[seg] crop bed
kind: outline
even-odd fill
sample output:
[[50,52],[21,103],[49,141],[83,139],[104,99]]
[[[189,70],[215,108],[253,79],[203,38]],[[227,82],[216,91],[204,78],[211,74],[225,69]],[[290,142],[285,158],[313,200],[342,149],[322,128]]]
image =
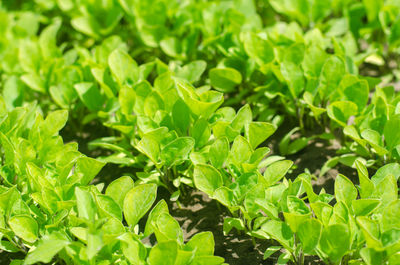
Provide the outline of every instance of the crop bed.
[[0,5],[0,264],[175,265],[266,264],[400,265],[400,204],[398,188],[400,167],[400,0],[39,0],[4,0]]

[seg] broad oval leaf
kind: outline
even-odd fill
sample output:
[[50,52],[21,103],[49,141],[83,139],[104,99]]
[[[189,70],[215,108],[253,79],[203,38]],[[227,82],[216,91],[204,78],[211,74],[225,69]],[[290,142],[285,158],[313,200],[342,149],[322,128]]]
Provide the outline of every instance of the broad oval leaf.
[[170,240],[172,241],[168,241],[160,242],[155,246],[152,248],[149,254],[148,261],[149,265],[174,265],[178,255],[178,244],[176,241]]
[[318,244],[319,241],[321,236],[322,228],[322,223],[316,219],[308,219],[299,225],[298,228],[297,234],[302,244],[303,250],[304,252],[308,254],[312,254],[312,252]]
[[347,226],[340,224],[335,224],[324,228],[320,239],[319,246],[321,250],[331,261],[335,263],[339,261],[349,250],[351,243],[351,236]]
[[209,73],[211,85],[219,91],[226,93],[234,91],[235,86],[241,83],[242,81],[242,77],[240,73],[236,69],[230,68],[212,68]]
[[12,230],[17,236],[30,243],[32,243],[36,241],[38,237],[38,223],[31,216],[23,215],[20,215],[16,216],[12,216],[8,222]]
[[161,158],[165,165],[170,166],[180,163],[182,161],[187,159],[189,154],[192,150],[194,148],[195,142],[193,138],[189,137],[180,137],[171,142],[164,147],[161,152]]
[[274,125],[270,123],[264,122],[252,122],[246,126],[245,127],[245,134],[247,139],[250,143],[253,149],[255,149],[258,145],[262,143],[276,131],[277,127]]
[[203,164],[199,164],[195,166],[193,175],[195,186],[200,190],[212,197],[214,193],[217,189],[223,185],[223,180],[221,175],[219,171],[213,167],[209,165]]
[[353,184],[348,178],[343,175],[339,174],[336,178],[335,183],[335,196],[337,201],[340,202],[344,202],[348,207],[352,207],[351,206],[352,201],[356,199],[358,193],[356,188]]
[[129,226],[134,227],[139,221],[146,213],[150,209],[156,198],[157,194],[157,186],[154,184],[143,184],[133,188],[129,191],[125,197],[123,206],[124,214],[125,219]]
[[342,126],[346,126],[348,121],[350,117],[357,114],[358,109],[356,104],[350,101],[338,101],[331,103],[327,108],[327,113],[330,118],[335,121]]
[[281,160],[283,161],[278,161],[268,166],[264,173],[264,177],[268,185],[270,186],[281,180],[291,167],[293,164],[293,162],[289,160]]
[[134,183],[131,177],[129,176],[124,176],[115,180],[108,185],[105,194],[110,197],[114,199],[114,200],[121,208],[122,209],[123,208],[123,204],[126,194],[134,187]]

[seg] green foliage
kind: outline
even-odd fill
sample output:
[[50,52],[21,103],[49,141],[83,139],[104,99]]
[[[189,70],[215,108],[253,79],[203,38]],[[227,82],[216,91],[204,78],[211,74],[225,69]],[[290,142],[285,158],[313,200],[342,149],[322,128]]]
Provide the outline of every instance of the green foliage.
[[[35,264],[39,262],[49,263],[53,261],[63,262],[67,264],[109,264],[113,263],[132,264],[164,264],[164,258],[174,253],[170,258],[171,265],[179,261],[183,264],[204,264],[202,260],[208,260],[214,264],[222,264],[224,259],[213,256],[214,244],[212,233],[207,232],[196,234],[186,245],[183,240],[182,232],[177,221],[170,216],[165,201],[161,200],[152,208],[157,196],[157,186],[153,184],[135,184],[130,177],[122,177],[114,180],[102,194],[102,185],[89,185],[105,164],[94,159],[85,156],[78,151],[75,143],[64,144],[59,134],[67,119],[67,111],[52,111],[44,120],[35,105],[23,108],[16,108],[3,116],[0,125],[2,152],[0,195],[0,228],[1,250],[9,252],[22,252],[27,255],[21,264]],[[156,245],[143,244],[142,239],[154,233],[158,241]],[[150,210],[144,234],[137,224]],[[208,248],[203,248],[204,243],[208,244]]]
[[[300,0],[228,0],[224,1],[162,0],[36,0],[32,1],[3,1],[0,5],[0,251],[21,252],[26,258],[14,264],[59,263],[82,264],[222,264],[224,259],[214,256],[214,243],[212,233],[202,231],[185,243],[179,223],[169,214],[167,202],[156,197],[160,187],[168,190],[173,202],[197,188],[228,209],[231,215],[224,218],[223,232],[240,231],[247,236],[276,242],[265,251],[264,259],[281,255],[273,262],[303,264],[307,255],[329,264],[398,264],[400,235],[398,188],[400,149],[399,65],[400,51],[400,3],[394,0],[334,0],[322,1]],[[307,171],[296,177],[291,174],[297,167],[297,154],[306,154],[315,141],[324,142],[327,148],[337,151],[321,168],[320,175],[341,164],[357,170],[358,182],[341,174],[336,175],[333,195],[313,191],[314,177]],[[117,176],[105,187],[99,174],[107,162],[130,172],[129,176]],[[76,142],[63,143],[63,133],[65,138],[83,141],[84,149],[100,156],[91,158],[79,152]],[[150,236],[156,239],[157,244],[143,243]],[[266,141],[278,130],[272,141]]]

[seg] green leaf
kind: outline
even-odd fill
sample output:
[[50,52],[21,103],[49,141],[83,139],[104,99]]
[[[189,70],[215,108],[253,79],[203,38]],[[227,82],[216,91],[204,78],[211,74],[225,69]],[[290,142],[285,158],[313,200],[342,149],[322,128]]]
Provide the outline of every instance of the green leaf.
[[318,119],[320,115],[326,111],[326,109],[318,107],[317,107],[313,105],[314,97],[310,92],[306,91],[303,95],[303,99],[308,106],[311,110],[312,111],[314,116]]
[[178,255],[178,245],[176,241],[166,241],[164,242],[160,242],[155,246],[152,248],[149,254],[148,261],[149,265],[174,265]]
[[386,206],[382,213],[382,215],[381,226],[383,230],[398,229],[400,225],[400,200],[398,199],[397,199]]
[[3,82],[2,95],[2,99],[4,99],[4,103],[6,104],[7,109],[11,110],[14,108],[22,105],[24,92],[24,84],[16,75],[12,75],[4,80]]
[[216,256],[197,256],[196,258],[195,256],[191,264],[194,265],[201,265],[205,264],[210,265],[218,265],[225,264],[224,262],[224,258]]
[[224,164],[229,154],[229,142],[227,138],[226,137],[222,137],[217,139],[211,144],[209,151],[209,159],[212,165],[216,168],[221,168]]
[[[372,248],[364,248],[360,250],[360,255],[365,263],[368,265],[383,264],[384,264],[384,253],[379,251],[377,251]],[[390,261],[389,264],[391,264]]]
[[186,244],[184,248],[185,249],[187,250],[196,251],[196,256],[202,256],[213,255],[214,253],[214,248],[215,246],[213,234],[210,232],[202,232],[193,236]]
[[284,177],[287,172],[291,167],[293,164],[293,162],[288,160],[281,160],[283,161],[278,161],[273,163],[267,167],[264,173],[264,177],[268,186],[274,185],[276,183]]
[[145,260],[147,256],[147,251],[145,247],[139,239],[131,233],[124,233],[118,237],[120,240],[122,244],[122,251],[124,255],[129,262],[133,264],[138,264],[143,265],[145,264]]
[[239,166],[243,163],[249,160],[253,152],[251,145],[249,143],[243,136],[239,135],[235,139],[232,145],[232,147],[229,156],[229,160],[236,165]]
[[360,199],[358,200],[354,200],[352,203],[352,208],[356,216],[366,216],[373,212],[379,205],[380,204],[380,200],[376,199]]
[[377,185],[389,175],[393,175],[396,180],[398,180],[400,176],[400,165],[397,163],[390,163],[383,166],[376,171],[375,175],[371,177],[371,182],[372,180],[373,184]]
[[338,101],[331,103],[327,108],[327,113],[330,118],[335,121],[343,127],[347,125],[348,119],[352,116],[357,114],[358,109],[356,104],[350,101]]
[[32,264],[36,264],[39,262],[50,263],[54,256],[64,248],[71,243],[62,236],[62,235],[57,232],[53,232],[53,233],[48,235],[44,235],[40,240],[36,248],[31,252],[29,252],[24,262],[24,264],[28,265]]
[[282,75],[288,84],[289,90],[293,99],[296,99],[300,95],[303,90],[305,86],[305,82],[304,77],[302,70],[299,65],[293,62],[289,61],[283,61],[280,66]]
[[369,98],[369,91],[368,82],[365,80],[360,80],[357,76],[351,75],[348,75],[344,76],[340,83],[340,89],[342,89],[345,97],[344,99],[352,102],[356,104],[358,109],[359,110],[363,110],[365,108]]
[[160,47],[164,53],[165,52],[168,55],[172,57],[176,57],[178,58],[183,56],[181,56],[182,52],[182,45],[180,41],[177,38],[173,37],[168,37],[160,41]]
[[129,226],[134,227],[145,214],[151,207],[154,202],[156,198],[157,192],[157,186],[154,184],[142,184],[131,189],[127,194],[124,200],[123,208],[125,219]]
[[274,239],[280,243],[284,248],[290,251],[292,251],[293,250],[294,238],[293,234],[288,225],[282,221],[270,220],[261,226],[262,231],[263,231],[269,235]]
[[223,180],[221,175],[220,172],[213,167],[209,165],[197,164],[194,169],[193,177],[194,179],[195,186],[200,190],[212,197],[214,193],[219,187],[223,186]]
[[335,224],[324,228],[320,239],[319,246],[321,250],[331,261],[336,263],[340,261],[343,256],[349,251],[351,242],[351,236],[348,229],[345,225],[341,224]]
[[303,214],[308,214],[310,213],[310,209],[307,206],[303,200],[291,195],[289,195],[286,199],[287,203],[287,207],[289,212]]
[[241,132],[244,127],[252,122],[252,112],[250,106],[247,104],[240,108],[235,117],[232,121],[231,123],[231,127],[235,130],[239,132]]
[[386,123],[384,129],[384,137],[387,147],[388,150],[392,150],[395,147],[400,144],[400,115],[394,115],[396,116],[390,118]]
[[[396,228],[390,230],[388,230],[382,233],[381,238],[382,243],[385,248],[395,247],[395,249],[399,249],[398,248],[396,245],[400,242],[400,229]],[[390,253],[390,249],[388,252]]]
[[378,18],[379,11],[380,11],[382,6],[384,5],[384,1],[382,0],[363,0],[364,7],[365,7],[369,23],[370,22],[372,22]]
[[[322,68],[320,79],[320,85],[318,90],[321,95],[321,98],[327,99],[337,88],[345,72],[345,65],[342,59],[335,55],[331,55],[325,62]],[[354,108],[353,106],[348,106],[350,107],[344,110],[350,111]],[[356,104],[353,103],[355,107],[357,111]],[[354,114],[350,114],[350,116]],[[338,120],[342,121],[341,119]],[[329,111],[329,107],[328,110]]]
[[198,116],[202,116],[206,118],[212,115],[217,108],[223,103],[223,94],[219,92],[213,91],[208,91],[204,92],[199,95],[194,89],[191,85],[181,80],[176,80],[176,84],[179,96],[183,99],[186,104],[191,110],[194,115]]
[[166,241],[173,240],[179,243],[179,244],[183,244],[183,233],[180,227],[178,222],[168,213],[161,213],[161,214],[157,216],[155,222],[152,223],[154,228],[155,236],[156,236],[157,242],[162,242]]
[[164,102],[160,94],[156,91],[152,91],[151,93],[146,96],[144,103],[144,114],[150,118],[154,118],[154,116],[159,110],[163,110],[165,106]]
[[382,136],[377,131],[370,129],[366,129],[361,132],[362,139],[363,137],[371,146],[376,153],[380,156],[382,156],[389,152],[383,146]]
[[49,136],[52,136],[58,133],[65,125],[68,119],[68,111],[66,110],[58,110],[56,111],[50,112],[42,124],[41,128],[44,133]]
[[319,220],[325,225],[323,226],[327,226],[329,222],[333,212],[333,207],[327,203],[323,202],[314,202],[316,203],[311,203],[310,205],[314,213],[318,219]]
[[256,199],[255,204],[256,202],[256,205],[260,207],[260,208],[269,218],[279,220],[279,216],[278,207],[277,207],[266,199]]
[[211,132],[208,121],[204,118],[202,117],[196,121],[193,126],[191,130],[191,136],[194,138],[195,142],[195,147],[199,147],[200,148],[207,144],[210,138],[211,134]]
[[299,225],[305,221],[306,220],[308,220],[311,215],[311,213],[304,201],[294,196],[289,195],[286,199],[287,205],[287,210],[290,212],[285,212],[283,213],[285,218],[286,223],[287,223],[293,232],[296,233],[298,230]]
[[187,80],[191,83],[198,81],[205,70],[207,66],[206,62],[201,60],[197,60],[189,63],[185,65],[177,72],[177,76],[183,78]]
[[308,219],[300,224],[298,228],[297,234],[302,244],[303,251],[308,254],[312,254],[320,239],[322,231],[322,223],[316,219]]
[[335,196],[337,201],[339,202],[343,202],[349,207],[351,207],[352,203],[352,201],[356,199],[358,194],[357,190],[351,181],[343,175],[339,174],[336,178],[335,183]]
[[357,223],[360,227],[363,235],[366,241],[366,245],[371,248],[380,249],[382,248],[382,244],[380,240],[379,239],[380,236],[379,225],[376,221],[370,219],[370,218],[363,216],[356,218]]
[[78,210],[79,217],[83,218],[89,221],[93,222],[95,219],[97,211],[95,202],[93,197],[90,192],[79,187],[76,187],[75,190],[76,201]]
[[234,194],[232,190],[224,186],[221,186],[214,191],[213,198],[219,202],[227,207],[232,207],[234,204],[235,206],[235,201]]
[[291,143],[290,143],[286,152],[287,153],[282,153],[285,155],[291,155],[296,153],[303,149],[308,145],[310,138],[305,137],[301,137],[295,140]]
[[383,177],[382,181],[375,185],[375,186],[374,192],[371,197],[378,198],[382,199],[381,200],[381,205],[384,206],[398,199],[398,191],[397,182],[395,178],[391,173],[384,178]]
[[252,122],[246,126],[245,127],[245,135],[247,139],[251,145],[254,150],[258,145],[262,143],[277,130],[276,126],[270,123],[264,122]]
[[232,68],[214,68],[210,70],[209,74],[211,85],[217,90],[225,93],[232,92],[233,92],[236,86],[242,82],[242,77],[240,73],[236,70]]
[[119,220],[120,221],[122,221],[122,216],[121,207],[110,197],[106,195],[99,194],[97,195],[96,196],[96,200],[99,212],[102,216],[107,217],[105,218],[113,217]]
[[121,208],[122,209],[123,208],[123,204],[126,194],[134,187],[134,183],[131,177],[129,176],[123,176],[111,182],[107,187],[105,194],[110,197],[114,199],[114,200]]
[[12,230],[17,236],[30,243],[32,243],[36,241],[38,237],[38,223],[31,216],[23,215],[18,215],[10,218],[8,222]]
[[81,157],[77,159],[77,161],[75,170],[75,174],[80,176],[80,184],[85,185],[89,184],[105,165],[105,163],[99,161],[93,158],[87,157]]
[[89,260],[93,260],[93,259],[101,249],[103,246],[102,235],[99,233],[88,233],[87,236],[87,246],[86,250],[87,256]]
[[273,8],[279,13],[281,13],[289,17],[298,21],[304,26],[309,23],[309,19],[308,15],[310,14],[310,2],[306,1],[284,1],[284,2],[277,0],[270,0],[270,3]]
[[374,184],[373,183],[369,178],[368,175],[368,171],[364,164],[359,160],[356,160],[355,163],[357,169],[359,180],[360,185],[359,190],[361,198],[368,198],[373,192],[375,188]]
[[223,230],[223,232],[225,236],[234,228],[235,228],[239,231],[241,231],[245,230],[245,225],[242,219],[238,218],[231,218],[229,217],[224,219]]
[[85,83],[80,83],[75,85],[74,87],[79,97],[86,107],[91,111],[97,111],[101,109],[103,104],[103,98],[98,88],[92,83],[87,82]]
[[98,25],[93,18],[94,17],[89,16],[85,17],[86,16],[80,16],[72,19],[71,22],[72,27],[81,32],[87,35],[97,38],[99,37],[98,32],[99,34],[100,29],[98,29]]
[[171,142],[164,147],[161,152],[161,158],[167,166],[172,166],[172,165],[180,163],[182,161],[187,159],[189,154],[192,150],[194,147],[195,143],[193,138],[189,137],[180,137]]
[[136,98],[136,94],[133,88],[125,85],[121,87],[118,97],[121,108],[121,112],[125,115],[129,116],[134,114],[134,109]]
[[154,164],[157,164],[159,160],[160,151],[160,147],[158,142],[151,136],[153,135],[147,135],[146,133],[138,143],[136,147],[138,150],[150,158]]
[[262,66],[263,65],[272,62],[274,58],[274,52],[272,44],[267,40],[264,39],[253,33],[248,33],[247,35],[243,34],[242,39],[243,37],[244,43],[244,48],[249,57],[255,60],[258,64]]
[[263,258],[265,260],[267,259],[272,255],[281,249],[281,246],[270,246],[272,247],[268,247],[264,253]]
[[108,64],[112,73],[116,78],[120,85],[124,84],[128,84],[133,85],[138,81],[139,77],[139,70],[137,64],[125,51],[120,48],[118,48],[111,53],[108,58]]
[[41,53],[44,59],[57,58],[59,55],[60,51],[56,43],[56,36],[59,29],[61,25],[61,21],[60,19],[56,19],[54,23],[46,27],[41,33],[39,39],[39,46],[41,50]]
[[178,99],[175,103],[172,110],[172,114],[173,120],[175,127],[179,129],[179,131],[182,135],[186,135],[187,134],[187,130],[190,124],[190,110],[184,102],[180,99]]
[[149,236],[150,234],[154,232],[154,224],[158,219],[160,215],[164,213],[168,214],[169,213],[167,203],[166,204],[165,200],[162,200],[157,203],[157,204],[151,211],[149,214],[146,224],[144,234],[145,236]]

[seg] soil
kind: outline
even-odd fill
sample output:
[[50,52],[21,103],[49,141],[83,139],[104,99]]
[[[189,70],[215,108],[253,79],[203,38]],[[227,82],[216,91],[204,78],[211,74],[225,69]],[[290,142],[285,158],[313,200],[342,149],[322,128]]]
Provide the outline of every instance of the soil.
[[227,209],[208,197],[207,195],[202,192],[192,190],[189,195],[180,202],[180,207],[175,202],[169,205],[170,212],[180,224],[184,232],[184,236],[185,240],[189,240],[194,234],[204,231],[210,231],[213,233],[215,242],[215,255],[219,256],[224,258],[226,263],[231,264],[274,264],[262,260],[263,254],[268,245],[266,241],[256,241],[256,245],[254,246],[250,237],[243,234],[239,235],[236,231],[232,231],[229,235],[223,236],[223,221],[225,217],[229,217],[230,215]]

